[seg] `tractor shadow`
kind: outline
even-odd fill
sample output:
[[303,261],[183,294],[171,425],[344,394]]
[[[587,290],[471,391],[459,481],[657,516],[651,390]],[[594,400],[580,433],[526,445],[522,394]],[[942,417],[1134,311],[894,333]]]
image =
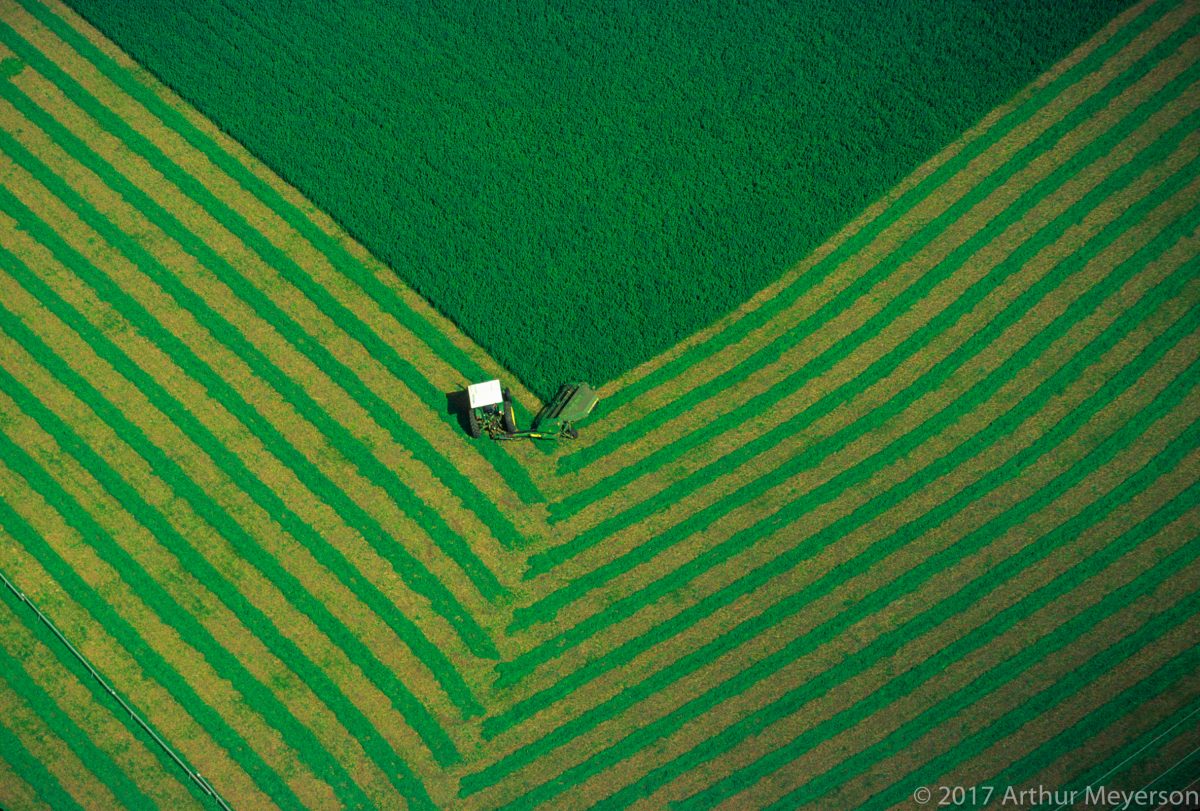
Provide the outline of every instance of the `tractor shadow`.
[[465,389],[446,393],[446,413],[455,416],[461,429],[465,434],[469,434],[468,413],[470,408],[469,403],[468,394]]

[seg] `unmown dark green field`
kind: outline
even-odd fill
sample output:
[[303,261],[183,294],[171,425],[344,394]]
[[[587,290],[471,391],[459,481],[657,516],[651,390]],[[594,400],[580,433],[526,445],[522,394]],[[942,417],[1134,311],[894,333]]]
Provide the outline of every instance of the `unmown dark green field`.
[[695,333],[769,285],[902,179],[1111,19],[1129,0],[1012,0],[912,2],[778,2],[460,3],[418,6],[371,0],[338,0],[320,3],[133,0],[71,0],[70,5],[322,209],[539,396],[547,399],[565,379],[606,383]]

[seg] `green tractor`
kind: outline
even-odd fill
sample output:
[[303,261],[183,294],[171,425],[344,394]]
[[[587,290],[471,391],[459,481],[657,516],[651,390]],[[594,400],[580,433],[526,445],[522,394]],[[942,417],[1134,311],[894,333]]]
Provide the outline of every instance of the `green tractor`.
[[507,388],[502,388],[498,379],[467,386],[466,428],[471,437],[477,438],[486,433],[492,440],[535,439],[576,439],[579,435],[573,424],[589,415],[599,398],[587,383],[565,384],[534,418],[531,430],[518,430],[511,394]]

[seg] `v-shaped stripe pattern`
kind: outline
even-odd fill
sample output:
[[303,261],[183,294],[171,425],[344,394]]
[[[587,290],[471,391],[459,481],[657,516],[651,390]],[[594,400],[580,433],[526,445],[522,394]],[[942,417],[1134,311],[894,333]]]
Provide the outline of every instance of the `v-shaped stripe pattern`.
[[602,390],[602,403],[577,442],[555,447],[469,441],[445,396],[482,377],[504,376],[530,411],[536,400],[312,206],[55,0],[0,0],[0,569],[8,586],[0,589],[0,803],[6,808],[666,808],[901,808],[942,787],[1183,789],[1200,769],[1200,601],[1200,391],[1200,4],[1151,0],[1138,5],[924,166],[795,269],[723,320]]

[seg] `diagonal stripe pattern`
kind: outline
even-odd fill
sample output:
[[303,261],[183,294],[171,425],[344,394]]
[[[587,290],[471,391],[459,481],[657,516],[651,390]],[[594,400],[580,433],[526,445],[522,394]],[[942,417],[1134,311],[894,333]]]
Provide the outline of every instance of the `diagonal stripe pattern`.
[[[601,390],[602,405],[577,442],[552,449],[470,442],[447,409],[446,393],[504,371],[303,199],[55,0],[0,0],[0,567],[15,589],[0,588],[0,804],[12,808],[212,807],[206,784],[233,808],[907,808],[917,787],[970,786],[1185,786],[1200,704],[1200,475],[1200,6],[1190,0],[1145,0],[925,165],[805,261],[728,317]],[[154,738],[107,692],[110,686],[158,735]],[[66,647],[18,591],[71,643]]]

